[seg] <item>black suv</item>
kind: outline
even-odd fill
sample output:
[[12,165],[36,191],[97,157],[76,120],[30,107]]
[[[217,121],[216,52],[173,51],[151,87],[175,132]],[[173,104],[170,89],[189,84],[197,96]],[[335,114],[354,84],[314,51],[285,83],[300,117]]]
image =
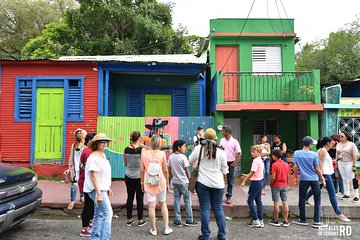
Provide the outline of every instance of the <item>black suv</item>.
[[26,219],[31,214],[37,210],[40,205],[42,198],[42,191],[37,187],[37,175],[30,169],[10,164],[2,163],[0,161],[0,233],[2,233],[10,228]]

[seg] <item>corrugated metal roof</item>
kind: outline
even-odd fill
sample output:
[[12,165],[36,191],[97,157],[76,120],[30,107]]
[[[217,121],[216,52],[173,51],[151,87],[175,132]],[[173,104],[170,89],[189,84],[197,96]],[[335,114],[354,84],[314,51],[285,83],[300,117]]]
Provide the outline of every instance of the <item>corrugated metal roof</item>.
[[82,56],[65,56],[61,57],[57,60],[53,61],[82,61],[103,62],[120,62],[137,63],[135,62],[142,63],[152,62],[159,63],[164,63],[187,64],[205,64],[207,60],[206,53],[203,53],[200,57],[190,54],[154,55],[116,55]]

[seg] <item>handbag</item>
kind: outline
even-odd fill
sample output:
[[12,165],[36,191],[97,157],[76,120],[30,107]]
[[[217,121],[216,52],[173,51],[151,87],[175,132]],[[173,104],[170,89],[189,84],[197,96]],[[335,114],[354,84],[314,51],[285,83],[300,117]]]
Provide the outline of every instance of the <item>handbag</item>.
[[189,180],[189,184],[188,189],[190,192],[195,193],[195,189],[197,181],[199,170],[199,169],[201,158],[202,153],[203,145],[201,145],[199,156],[197,167],[193,169],[191,176]]

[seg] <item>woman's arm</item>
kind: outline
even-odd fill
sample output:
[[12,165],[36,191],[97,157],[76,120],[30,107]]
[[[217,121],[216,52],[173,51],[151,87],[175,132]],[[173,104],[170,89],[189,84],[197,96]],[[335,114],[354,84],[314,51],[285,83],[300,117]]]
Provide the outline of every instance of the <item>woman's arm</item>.
[[71,147],[69,160],[68,169],[64,171],[64,174],[68,174],[70,171],[71,167],[71,163],[74,156],[73,157],[74,151],[74,144],[75,146],[74,142]]
[[166,155],[165,152],[161,152],[163,153],[163,158],[162,156],[163,160],[162,167],[164,176],[166,180],[167,183],[169,180],[169,174],[168,167],[166,159]]
[[140,169],[140,178],[141,180],[140,181],[142,190],[144,193],[144,175],[145,169],[143,161],[143,157],[145,153],[146,149],[145,151],[145,148],[143,148],[141,154]]
[[284,142],[283,144],[282,153],[285,154],[287,150],[287,146]]
[[95,189],[95,190],[97,197],[97,202],[102,202],[103,199],[102,196],[98,182],[98,172],[92,171],[90,171],[90,174],[91,180]]
[[326,159],[326,152],[328,152],[324,149],[321,149],[318,153],[318,154],[320,161],[320,168],[322,172],[322,167],[324,163],[324,162]]
[[126,153],[125,154],[126,151],[124,149],[124,158],[123,156],[124,160],[125,168],[127,166],[127,162]]

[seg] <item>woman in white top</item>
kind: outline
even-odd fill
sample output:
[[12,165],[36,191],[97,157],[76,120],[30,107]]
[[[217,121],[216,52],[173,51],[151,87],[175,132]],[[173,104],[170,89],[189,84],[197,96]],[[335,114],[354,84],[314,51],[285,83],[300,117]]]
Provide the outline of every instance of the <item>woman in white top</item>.
[[85,170],[84,192],[88,193],[94,202],[94,213],[92,231],[90,239],[102,239],[100,240],[110,239],[111,233],[111,224],[113,213],[109,197],[113,195],[111,188],[111,166],[104,152],[108,147],[109,142],[113,140],[109,138],[103,133],[99,133],[86,145],[93,150],[92,154],[88,158]]
[[336,158],[338,161],[338,167],[341,175],[343,179],[344,189],[344,195],[342,199],[350,199],[350,189],[352,189],[354,197],[353,200],[354,203],[359,202],[359,194],[358,189],[354,189],[353,180],[356,176],[354,174],[356,170],[356,163],[359,153],[357,147],[351,140],[350,134],[348,132],[342,131],[339,136],[340,136],[340,141],[336,147]]
[[224,177],[228,172],[227,158],[224,150],[220,149],[216,142],[217,136],[215,131],[211,128],[210,128],[205,131],[204,136],[206,143],[204,146],[200,145],[196,146],[189,158],[189,162],[192,163],[198,160],[200,154],[201,156],[198,177],[196,186],[196,190],[199,200],[201,219],[201,229],[202,235],[197,239],[209,239],[211,231],[209,227],[210,217],[210,209],[212,208],[217,222],[218,230],[217,239],[226,239],[226,222],[222,202],[222,197],[223,199],[225,185],[224,181]]
[[[76,198],[78,187],[78,183],[80,172],[80,157],[82,153],[86,146],[85,145],[85,138],[87,134],[88,133],[84,130],[80,128],[79,128],[74,131],[75,141],[71,146],[69,161],[69,167],[64,173],[65,175],[70,173],[71,189],[71,200],[68,206],[68,209],[71,210],[73,209]],[[81,193],[80,198],[81,202],[84,202],[84,197]]]
[[269,190],[270,190],[270,157],[269,159],[270,151],[270,144],[266,141],[268,141],[268,139],[266,135],[261,135],[258,141],[258,143],[262,149],[261,153],[261,157],[263,161],[264,165],[264,184],[264,189]]
[[[335,190],[334,185],[332,179],[332,175],[334,172],[334,170],[331,156],[330,156],[328,151],[333,147],[331,146],[335,143],[328,137],[322,137],[318,142],[317,146],[316,146],[318,150],[318,155],[321,162],[321,166],[322,172],[326,182],[326,186],[331,204],[334,210],[336,215],[340,220],[345,222],[349,222],[350,220],[342,214],[339,208],[336,198]],[[307,194],[306,196],[306,200],[308,203],[308,200],[313,194],[312,188]]]

